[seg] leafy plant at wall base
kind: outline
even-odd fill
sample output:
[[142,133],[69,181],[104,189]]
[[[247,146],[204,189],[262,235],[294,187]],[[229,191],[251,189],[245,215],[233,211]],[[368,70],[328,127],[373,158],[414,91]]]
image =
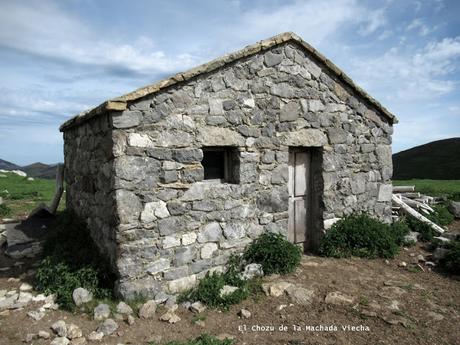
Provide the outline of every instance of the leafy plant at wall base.
[[62,308],[69,310],[73,309],[72,293],[75,288],[84,287],[93,293],[96,298],[110,298],[113,285],[114,277],[105,258],[101,256],[86,227],[73,213],[66,211],[58,215],[51,228],[44,245],[44,259],[40,262],[35,278],[35,286],[38,291],[56,294],[57,302]]
[[393,232],[390,226],[370,217],[365,214],[356,214],[347,216],[333,225],[322,239],[320,243],[319,251],[321,255],[338,258],[354,256],[371,258],[380,257],[388,258],[393,257],[399,252],[399,247],[397,243],[397,237]]
[[180,296],[179,301],[187,300],[194,301],[200,301],[212,308],[228,309],[230,305],[238,303],[248,297],[249,291],[244,280],[240,280],[237,285],[233,285],[238,287],[238,289],[232,293],[224,296],[220,296],[221,289],[226,285],[230,285],[230,279],[223,273],[209,273],[202,279],[201,279],[197,287],[186,293]]
[[86,267],[76,270],[72,270],[67,264],[62,261],[57,261],[56,258],[48,257],[41,262],[36,274],[36,289],[47,294],[55,294],[57,303],[64,309],[68,310],[72,310],[74,306],[72,295],[73,291],[78,287],[82,287],[92,292],[95,297],[100,298],[105,298],[111,295],[110,290],[99,287],[98,271],[91,267]]
[[292,243],[288,241],[280,234],[269,232],[263,234],[248,246],[243,257],[249,263],[257,263],[262,265],[264,274],[272,274],[276,273],[281,274],[291,273],[299,265],[301,258],[301,249]]

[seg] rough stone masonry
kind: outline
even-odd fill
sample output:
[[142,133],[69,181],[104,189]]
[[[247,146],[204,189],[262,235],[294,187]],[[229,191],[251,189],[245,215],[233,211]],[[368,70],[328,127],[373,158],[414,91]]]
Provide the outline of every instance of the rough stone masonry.
[[[102,253],[108,257],[118,277],[116,292],[123,297],[130,298],[140,294],[161,300],[192,286],[209,270],[221,270],[231,254],[240,251],[262,232],[271,231],[286,234],[288,221],[288,153],[290,147],[315,147],[321,151],[320,178],[314,191],[321,197],[316,217],[320,220],[319,233],[335,219],[354,212],[364,211],[389,222],[391,214],[391,138],[395,117],[357,86],[334,65],[295,34],[285,33],[264,41],[153,85],[140,89],[81,114],[63,124],[67,196],[67,206],[85,220]],[[203,154],[205,147],[232,147],[236,151],[235,182],[204,181]]]

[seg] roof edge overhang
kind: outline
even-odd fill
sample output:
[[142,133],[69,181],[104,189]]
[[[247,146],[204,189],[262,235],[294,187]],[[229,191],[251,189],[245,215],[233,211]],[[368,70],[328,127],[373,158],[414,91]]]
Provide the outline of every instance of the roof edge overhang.
[[379,102],[372,97],[360,87],[338,67],[304,40],[294,33],[290,32],[286,32],[278,35],[245,47],[238,51],[222,56],[204,64],[200,65],[185,72],[181,72],[171,77],[141,88],[121,96],[104,102],[98,106],[89,110],[83,112],[73,117],[62,124],[59,129],[63,132],[72,127],[74,127],[94,117],[113,111],[122,111],[127,109],[129,102],[135,101],[148,95],[154,94],[164,89],[179,83],[187,81],[202,74],[211,72],[240,59],[254,55],[259,52],[267,50],[275,46],[291,41],[295,42],[302,47],[317,60],[326,66],[336,77],[347,85],[352,89],[367,102],[375,108],[393,124],[398,122],[397,118],[391,113]]

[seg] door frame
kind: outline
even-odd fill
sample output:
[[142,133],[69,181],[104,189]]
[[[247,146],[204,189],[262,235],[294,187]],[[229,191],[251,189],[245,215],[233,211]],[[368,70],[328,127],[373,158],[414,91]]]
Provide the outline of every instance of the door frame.
[[[289,197],[288,200],[288,239],[295,244],[295,234],[290,234],[291,230],[290,227],[292,219],[291,218],[291,202],[292,198],[290,189],[291,179],[294,176],[291,176],[291,153],[300,152],[309,152],[309,173],[306,202],[306,222],[305,226],[306,236],[306,241],[298,243],[303,246],[304,251],[315,251],[319,246],[319,242],[322,236],[323,214],[324,204],[323,202],[324,186],[322,174],[323,170],[323,147],[317,147],[288,146],[288,153],[289,157],[288,164],[289,173],[288,184]],[[292,170],[296,167],[292,165]]]

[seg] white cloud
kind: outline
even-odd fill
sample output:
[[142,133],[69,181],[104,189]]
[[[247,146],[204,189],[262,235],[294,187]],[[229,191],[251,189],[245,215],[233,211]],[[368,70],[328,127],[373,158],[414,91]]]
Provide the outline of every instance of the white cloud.
[[163,50],[155,48],[155,44],[150,38],[140,37],[129,43],[121,42],[117,39],[101,39],[101,35],[93,31],[80,21],[64,12],[52,2],[42,1],[33,3],[15,2],[3,3],[0,15],[0,43],[4,46],[29,53],[71,62],[91,65],[120,67],[140,73],[168,73],[193,66],[198,59],[190,54],[182,54],[174,56],[167,56]]
[[372,30],[379,18],[374,18],[370,15],[368,10],[354,0],[334,0],[312,1],[314,0],[302,1],[298,0],[293,3],[283,5],[273,10],[267,9],[263,7],[249,10],[242,15],[241,19],[235,27],[229,32],[224,33],[234,44],[239,45],[241,41],[246,41],[249,39],[263,39],[282,32],[289,31],[294,31],[310,43],[316,46],[327,44],[331,36],[340,32],[343,27],[355,24],[365,24],[369,26],[368,30]]
[[406,28],[406,31],[412,31],[410,30],[418,31],[419,35],[424,36],[425,36],[432,32],[437,28],[435,27],[429,28],[423,21],[421,18],[417,18],[412,21],[409,24]]
[[87,103],[72,99],[61,90],[54,92],[37,86],[32,89],[34,90],[9,87],[0,87],[0,104],[1,110],[0,115],[0,119],[6,119],[8,118],[14,122],[25,120],[39,122],[55,121],[56,116],[61,122],[67,117],[89,107]]
[[369,12],[366,16],[366,20],[365,23],[361,26],[358,32],[363,36],[367,36],[373,33],[378,29],[384,26],[386,23],[385,8],[380,9]]
[[402,47],[393,47],[380,56],[374,57],[355,58],[352,64],[352,74],[367,88],[371,90],[386,89],[386,99],[402,99],[406,100],[423,99],[432,99],[449,93],[455,90],[458,82],[450,75],[459,68],[458,61],[460,57],[460,37],[454,38],[445,38],[440,41],[432,42],[412,53],[408,52]]

